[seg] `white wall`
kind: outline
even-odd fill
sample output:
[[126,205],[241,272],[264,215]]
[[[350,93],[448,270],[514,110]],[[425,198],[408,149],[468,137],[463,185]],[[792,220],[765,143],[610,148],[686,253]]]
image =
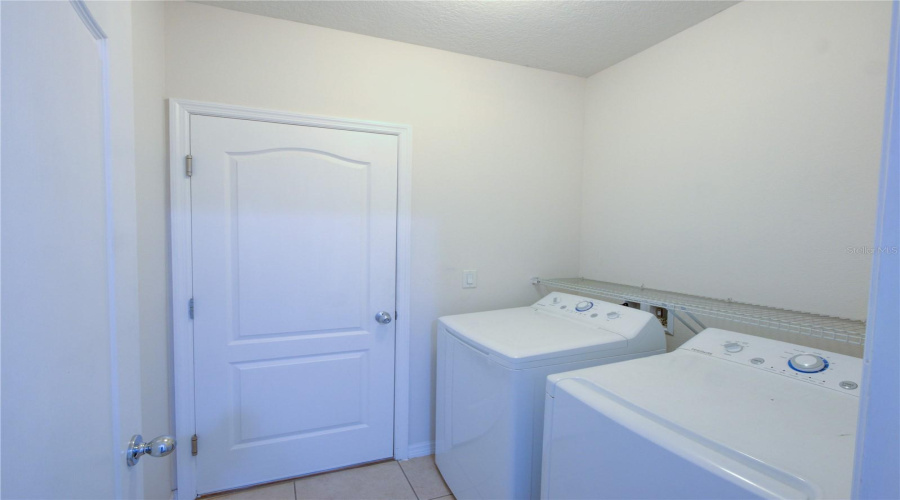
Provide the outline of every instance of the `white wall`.
[[[441,315],[522,305],[535,301],[538,293],[528,281],[531,276],[567,276],[577,272],[581,174],[584,79],[395,42],[190,3],[173,2],[165,4],[165,96],[315,114],[410,124],[413,128],[411,411],[409,441],[412,446],[432,441],[434,356],[433,338],[436,319]],[[139,119],[154,122],[141,125],[138,190],[141,255],[142,349],[147,362],[144,377],[145,435],[155,435],[167,426],[168,387],[163,383],[170,335],[166,330],[168,291],[167,167],[163,158],[165,139],[160,137],[160,85],[149,72],[159,57],[147,46],[145,56],[135,58],[147,63],[138,92],[145,106],[138,109]],[[478,269],[478,289],[461,289],[462,269]]]
[[585,126],[581,275],[590,278],[860,319],[865,319],[871,255],[847,252],[848,247],[871,247],[873,241],[891,4],[887,2],[744,2],[588,79]]

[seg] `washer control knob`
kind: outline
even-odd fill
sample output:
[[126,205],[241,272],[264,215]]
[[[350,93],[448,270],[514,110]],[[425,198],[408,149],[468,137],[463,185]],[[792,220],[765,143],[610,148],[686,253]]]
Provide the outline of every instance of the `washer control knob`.
[[724,349],[725,347],[726,352],[732,353],[736,353],[741,351],[743,350],[743,346],[737,343],[733,342],[729,342],[729,343],[724,344]]
[[615,311],[612,311],[607,313],[607,318],[613,320],[611,319],[616,319],[620,317],[620,315],[619,313]]
[[799,354],[792,357],[789,361],[789,366],[795,370],[804,373],[813,373],[825,370],[827,367],[827,361],[823,358],[819,356],[811,354]]
[[584,312],[589,310],[593,307],[593,303],[589,301],[583,301],[576,304],[576,311],[580,312]]
[[757,357],[752,359],[751,358],[750,362],[755,365],[760,365],[766,362],[764,358]]
[[858,388],[858,384],[854,382],[850,381],[843,381],[839,383],[840,387],[847,390],[854,390]]
[[556,304],[560,302],[560,297],[554,297],[553,299],[553,303]]

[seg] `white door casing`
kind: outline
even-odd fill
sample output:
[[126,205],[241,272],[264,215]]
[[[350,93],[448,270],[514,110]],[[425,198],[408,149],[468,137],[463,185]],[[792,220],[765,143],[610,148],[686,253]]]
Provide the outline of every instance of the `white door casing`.
[[5,498],[139,498],[142,492],[142,466],[126,467],[124,450],[131,435],[140,431],[140,378],[138,349],[132,82],[130,4],[67,2],[2,2],[2,143],[2,195],[3,463],[2,487]]
[[900,4],[894,1],[892,13],[891,45],[885,108],[881,166],[879,178],[878,207],[874,242],[865,343],[865,353],[860,398],[860,412],[858,421],[852,499],[900,498],[900,478],[896,475],[900,464],[900,430],[897,419],[900,408],[900,371],[897,358],[900,351],[900,320],[896,306],[900,301],[900,256],[896,253],[900,243]]
[[[182,498],[389,457],[405,456],[406,436],[406,360],[408,319],[404,317],[408,295],[407,260],[408,224],[404,184],[408,185],[408,127],[334,120],[179,101],[173,103],[173,310],[186,311],[186,299],[194,297],[194,320],[175,317],[176,435],[182,441],[197,433],[200,453],[194,458],[182,447],[178,457],[178,489]],[[402,320],[380,325],[374,315],[382,309]],[[193,177],[185,177],[183,154],[192,154]]]

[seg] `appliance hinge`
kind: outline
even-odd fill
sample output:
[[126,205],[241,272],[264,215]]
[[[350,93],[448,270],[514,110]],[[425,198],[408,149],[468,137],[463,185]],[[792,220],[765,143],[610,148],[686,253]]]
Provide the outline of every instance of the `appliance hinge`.
[[194,434],[191,439],[191,452],[192,456],[197,456],[198,452],[198,439],[196,434]]
[[190,319],[194,320],[194,299],[192,298],[188,300],[190,301],[188,306],[189,310],[189,315]]
[[192,176],[192,155],[188,154],[185,158],[185,164],[187,178]]

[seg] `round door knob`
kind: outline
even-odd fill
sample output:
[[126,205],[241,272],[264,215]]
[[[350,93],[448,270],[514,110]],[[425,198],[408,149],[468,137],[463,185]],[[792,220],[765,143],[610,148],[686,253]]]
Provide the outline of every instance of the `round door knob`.
[[789,366],[797,371],[805,373],[812,373],[822,371],[827,368],[827,361],[823,358],[819,356],[811,354],[799,354],[792,357],[789,361]]
[[392,319],[391,315],[385,311],[379,311],[375,316],[376,321],[381,324],[387,324],[391,323]]
[[128,466],[133,466],[137,464],[141,456],[145,455],[149,455],[153,457],[163,457],[168,455],[174,451],[176,447],[176,442],[174,438],[170,436],[160,436],[147,443],[143,442],[142,436],[138,434],[132,437],[126,455],[126,461]]

